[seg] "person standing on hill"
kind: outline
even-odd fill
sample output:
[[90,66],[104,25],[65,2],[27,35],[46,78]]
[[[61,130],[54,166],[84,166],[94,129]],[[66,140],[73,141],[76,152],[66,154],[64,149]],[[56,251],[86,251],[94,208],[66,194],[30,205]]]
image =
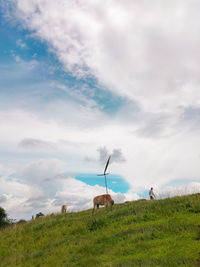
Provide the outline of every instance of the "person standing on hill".
[[153,187],[151,187],[150,191],[149,189],[149,194],[150,200],[152,200],[156,198],[156,197],[153,191]]

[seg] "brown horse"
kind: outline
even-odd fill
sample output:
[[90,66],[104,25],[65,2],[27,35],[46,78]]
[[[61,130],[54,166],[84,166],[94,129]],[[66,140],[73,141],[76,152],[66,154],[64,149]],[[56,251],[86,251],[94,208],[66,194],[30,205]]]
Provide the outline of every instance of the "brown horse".
[[114,205],[114,201],[109,194],[103,194],[105,195],[100,195],[95,197],[93,200],[94,207],[93,209],[93,213],[95,209],[99,209],[99,206],[102,205],[105,207],[112,207]]
[[61,212],[62,213],[66,213],[67,209],[67,205],[62,205]]

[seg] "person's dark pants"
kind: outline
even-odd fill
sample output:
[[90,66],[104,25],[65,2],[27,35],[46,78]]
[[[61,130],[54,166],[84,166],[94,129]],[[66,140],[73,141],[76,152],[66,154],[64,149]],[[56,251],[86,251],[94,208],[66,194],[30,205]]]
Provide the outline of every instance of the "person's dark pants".
[[153,200],[154,199],[153,196],[150,196],[150,200]]

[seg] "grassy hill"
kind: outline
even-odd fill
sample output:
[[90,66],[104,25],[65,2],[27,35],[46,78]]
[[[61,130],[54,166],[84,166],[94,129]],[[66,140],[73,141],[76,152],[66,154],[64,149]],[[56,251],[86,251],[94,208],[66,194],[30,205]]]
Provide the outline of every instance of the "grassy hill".
[[92,210],[75,213],[68,213],[64,215],[53,215],[38,219],[25,224],[19,225],[0,231],[0,266],[53,266],[57,267],[62,266],[124,266],[173,266],[200,266],[200,194],[179,197],[175,197],[170,199],[150,201],[142,200],[115,205],[111,211],[106,211],[103,207],[92,217]]

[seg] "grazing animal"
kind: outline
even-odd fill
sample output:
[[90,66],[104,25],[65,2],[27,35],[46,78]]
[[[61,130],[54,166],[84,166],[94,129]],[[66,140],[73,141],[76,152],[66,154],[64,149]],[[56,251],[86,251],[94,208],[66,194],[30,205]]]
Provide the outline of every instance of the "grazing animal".
[[93,213],[95,209],[99,209],[99,206],[102,205],[105,207],[111,207],[111,209],[114,204],[114,201],[109,194],[105,194],[97,196],[93,199],[94,208],[93,209]]
[[26,220],[22,219],[21,219],[16,223],[19,224],[25,224],[26,222]]
[[62,205],[61,212],[62,213],[66,213],[67,209],[67,205]]
[[36,218],[35,216],[36,219],[40,217],[43,217],[45,215],[41,212],[40,211],[37,215],[36,213]]

